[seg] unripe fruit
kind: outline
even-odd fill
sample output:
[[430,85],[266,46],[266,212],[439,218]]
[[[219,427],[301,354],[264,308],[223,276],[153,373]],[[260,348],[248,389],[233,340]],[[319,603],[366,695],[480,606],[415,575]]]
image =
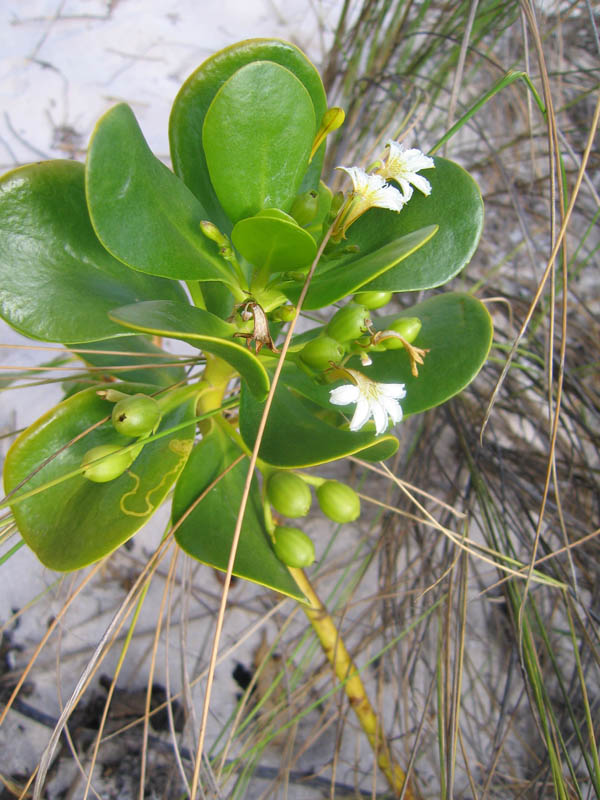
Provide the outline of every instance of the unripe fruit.
[[301,568],[309,566],[315,561],[315,552],[314,545],[310,538],[301,530],[297,528],[286,526],[280,526],[275,529],[274,536],[274,549],[277,556],[283,563],[291,567]]
[[[110,481],[120,476],[133,462],[137,453],[135,451],[124,452],[122,446],[108,444],[98,446],[91,449],[85,454],[82,460],[82,464],[85,468],[83,474],[84,477],[94,482],[102,483]],[[103,460],[93,464],[91,463],[106,456]]]
[[278,512],[286,517],[293,518],[305,516],[309,511],[312,501],[312,496],[309,486],[296,474],[283,470],[272,473],[267,484],[267,494],[269,501]]
[[292,204],[290,211],[291,216],[295,219],[298,224],[303,227],[312,222],[316,215],[318,209],[319,201],[318,192],[311,190],[297,195]]
[[[413,317],[402,317],[397,319],[388,326],[387,330],[394,331],[399,334],[410,344],[415,340],[421,330],[422,324],[419,318]],[[381,339],[381,343],[386,349],[393,350],[403,348],[403,344],[400,339],[393,337],[390,337]]]
[[360,338],[365,332],[366,328],[366,324],[369,319],[369,313],[367,309],[364,305],[353,303],[350,304],[337,311],[329,322],[326,328],[326,334],[339,342],[344,343]]
[[136,437],[145,436],[153,432],[159,423],[161,416],[160,404],[153,398],[142,394],[135,394],[118,401],[112,411],[112,423],[116,430],[121,434],[128,437]]
[[327,480],[316,491],[319,504],[324,514],[334,521],[340,523],[345,523],[353,521],[359,517],[360,513],[360,499],[355,491],[345,484],[332,480]]
[[355,294],[355,300],[363,305],[369,310],[377,309],[384,306],[392,300],[393,293],[389,291],[370,291],[368,292],[363,292]]
[[291,321],[294,317],[296,313],[296,307],[292,305],[287,304],[280,306],[268,314],[269,318],[275,321],[282,322],[286,323]]
[[330,366],[330,362],[338,363],[343,357],[345,352],[344,348],[339,341],[328,336],[320,336],[308,342],[300,352],[300,357],[305,364],[316,370],[325,370]]

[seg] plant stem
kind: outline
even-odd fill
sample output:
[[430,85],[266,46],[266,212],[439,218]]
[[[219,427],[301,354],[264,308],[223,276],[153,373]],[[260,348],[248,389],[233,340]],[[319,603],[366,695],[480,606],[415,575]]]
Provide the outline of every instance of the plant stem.
[[394,761],[380,721],[367,696],[365,688],[357,668],[348,652],[332,618],[320,600],[306,575],[302,570],[290,567],[290,572],[310,603],[302,606],[338,679],[342,682],[350,703],[370,743],[379,766],[396,796],[401,796],[406,800],[419,800],[419,795],[415,788],[408,783],[406,774]]
[[197,410],[203,412],[211,411],[221,406],[229,382],[236,373],[234,368],[222,359],[211,354],[206,354],[206,366],[202,378],[202,384],[206,387],[203,393],[199,396]]

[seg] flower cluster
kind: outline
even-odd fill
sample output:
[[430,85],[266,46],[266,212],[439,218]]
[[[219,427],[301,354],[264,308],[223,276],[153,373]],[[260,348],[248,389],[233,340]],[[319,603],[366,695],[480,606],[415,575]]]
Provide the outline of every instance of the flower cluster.
[[[385,144],[388,151],[385,161],[375,163],[372,173],[356,166],[338,168],[347,173],[352,180],[353,190],[342,208],[332,235],[333,240],[345,238],[346,230],[367,210],[374,207],[400,212],[412,196],[414,187],[427,196],[431,193],[431,186],[428,180],[419,174],[421,170],[435,168],[434,160],[415,148],[407,149],[397,141],[389,141]],[[403,413],[398,401],[406,397],[405,385],[377,383],[354,369],[342,368],[352,382],[330,390],[330,402],[335,405],[355,404],[356,408],[349,427],[351,431],[359,431],[372,417],[375,424],[376,434],[380,435],[386,430],[390,421],[394,425],[401,421]],[[417,376],[416,363],[422,364],[425,351],[413,347],[401,336],[393,331],[386,331],[379,337],[398,336],[410,355],[413,375]],[[366,353],[361,359],[363,366],[368,366],[372,361]],[[394,181],[398,188],[389,182]]]
[[[364,212],[373,207],[377,207],[399,212],[413,195],[413,186],[427,196],[432,191],[429,181],[417,173],[424,169],[435,168],[434,160],[415,148],[407,149],[401,143],[391,140],[386,143],[388,150],[385,162],[377,162],[375,171],[370,173],[359,167],[337,167],[349,175],[353,184],[353,190],[341,213],[335,230],[331,236],[335,239],[344,238],[347,230]],[[401,189],[393,187],[388,181],[394,181]]]

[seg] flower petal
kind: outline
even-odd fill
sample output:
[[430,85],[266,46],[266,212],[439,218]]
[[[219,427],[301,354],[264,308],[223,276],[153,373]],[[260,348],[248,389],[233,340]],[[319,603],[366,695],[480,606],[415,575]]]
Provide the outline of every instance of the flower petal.
[[427,179],[420,175],[416,174],[411,174],[410,181],[413,185],[417,189],[427,196],[431,193],[431,185]]
[[383,397],[402,399],[406,397],[405,384],[386,384],[380,383],[378,387],[379,394]]
[[345,384],[330,391],[330,403],[337,405],[346,405],[359,402],[360,392],[358,387],[353,384]]
[[350,430],[354,432],[362,428],[370,418],[371,414],[371,409],[368,400],[364,397],[361,396],[358,400],[356,409],[350,424]]
[[376,430],[376,434],[379,435],[387,429],[388,423],[388,417],[387,412],[383,405],[380,402],[373,400],[370,405],[372,414],[375,424]]
[[389,397],[382,397],[381,402],[387,413],[388,413],[393,425],[399,423],[403,417],[403,412],[399,403],[395,400]]

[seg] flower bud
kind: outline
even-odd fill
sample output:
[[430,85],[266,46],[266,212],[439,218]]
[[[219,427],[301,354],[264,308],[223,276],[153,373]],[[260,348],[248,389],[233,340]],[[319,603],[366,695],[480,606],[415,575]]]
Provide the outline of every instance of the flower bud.
[[[422,324],[419,318],[413,317],[400,317],[390,324],[386,330],[398,333],[401,336],[410,344],[415,340],[421,330]],[[392,336],[381,339],[381,343],[385,348],[390,350],[401,349],[404,345],[400,339]]]
[[[110,481],[120,476],[133,462],[140,450],[124,451],[122,446],[109,444],[97,446],[87,451],[82,460],[82,466],[84,466],[83,476],[93,482],[102,483]],[[103,461],[96,461],[102,457]]]
[[326,328],[327,335],[341,343],[345,343],[359,338],[365,333],[367,321],[369,320],[369,313],[366,306],[354,303],[350,303],[336,312],[329,322]]
[[319,201],[317,192],[313,190],[298,194],[293,202],[290,210],[290,214],[301,227],[308,225],[315,218],[318,208]]
[[219,229],[215,224],[208,220],[204,220],[199,223],[200,229],[204,236],[216,243],[219,248],[230,247],[230,243],[228,239]]
[[279,526],[275,529],[274,536],[274,549],[277,556],[283,563],[291,567],[301,568],[309,566],[315,561],[315,552],[314,545],[310,538],[301,530],[297,528],[286,526]]
[[112,417],[113,426],[121,434],[128,437],[137,437],[149,435],[157,428],[161,418],[161,412],[159,404],[156,399],[142,394],[135,394],[119,400],[113,408]]
[[328,336],[319,336],[306,344],[299,354],[302,361],[313,369],[321,371],[326,369],[330,366],[330,362],[339,363],[343,357],[345,352],[344,348],[339,341]]
[[274,473],[270,476],[267,486],[267,494],[269,501],[277,511],[284,516],[291,518],[302,517],[308,513],[312,502],[312,496],[309,486],[297,475],[291,472],[282,470]]
[[360,303],[370,310],[377,309],[384,306],[389,303],[393,296],[393,293],[389,291],[369,291],[367,292],[361,292],[356,294],[355,297],[356,302]]
[[324,514],[334,521],[340,523],[345,523],[353,521],[359,517],[360,513],[360,499],[355,491],[347,485],[335,480],[326,480],[316,491],[319,504]]

